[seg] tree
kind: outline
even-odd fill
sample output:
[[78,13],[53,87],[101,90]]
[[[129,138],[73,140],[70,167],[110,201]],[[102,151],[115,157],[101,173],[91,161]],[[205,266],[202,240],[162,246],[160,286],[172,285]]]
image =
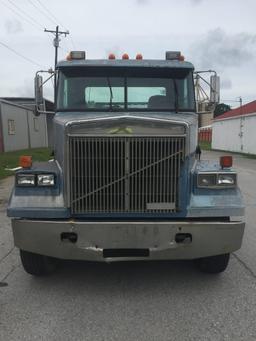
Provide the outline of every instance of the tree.
[[224,103],[221,103],[217,105],[214,111],[214,118],[215,118],[225,113],[226,112],[231,110],[231,107],[228,105]]

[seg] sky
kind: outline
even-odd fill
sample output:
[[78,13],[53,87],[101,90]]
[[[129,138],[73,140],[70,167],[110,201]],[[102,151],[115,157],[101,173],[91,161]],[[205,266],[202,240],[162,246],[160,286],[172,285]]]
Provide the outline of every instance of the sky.
[[[62,31],[69,30],[70,34],[66,37],[61,37],[59,53],[59,60],[64,59],[69,50],[85,50],[88,59],[98,59],[107,58],[109,52],[114,52],[119,57],[126,51],[132,59],[138,53],[142,53],[145,59],[164,59],[166,50],[180,50],[187,60],[193,63],[196,70],[214,69],[220,77],[221,83],[221,101],[235,107],[239,105],[239,97],[241,96],[244,104],[256,99],[256,22],[255,18],[256,8],[256,0],[142,0],[75,0],[71,1],[63,0],[0,0],[0,97],[15,96],[33,96],[33,79],[37,70],[42,69],[46,70],[53,67],[54,59],[53,34],[43,32],[45,27],[53,31],[58,24]],[[45,97],[52,98],[53,92],[53,86],[51,82],[47,85],[44,93]]]

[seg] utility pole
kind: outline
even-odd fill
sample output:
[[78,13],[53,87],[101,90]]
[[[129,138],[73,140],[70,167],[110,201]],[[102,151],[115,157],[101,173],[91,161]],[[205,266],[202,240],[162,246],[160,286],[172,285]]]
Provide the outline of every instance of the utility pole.
[[242,97],[240,95],[239,100],[241,113],[242,115]]
[[45,29],[44,32],[51,33],[52,33],[56,36],[55,37],[53,41],[53,45],[55,48],[55,55],[54,72],[55,70],[54,77],[54,103],[56,107],[57,84],[56,69],[56,68],[58,60],[58,51],[60,39],[59,37],[62,35],[65,35],[65,38],[69,33],[69,31],[60,31],[58,26],[57,25],[55,30],[49,30]]
[[243,113],[242,110],[243,112],[242,103],[242,98],[241,96],[237,97],[239,98],[240,110],[240,116],[241,114],[240,121],[240,131],[238,135],[239,135],[240,139],[240,148],[243,153],[243,133],[244,135],[243,128],[244,127],[242,113]]

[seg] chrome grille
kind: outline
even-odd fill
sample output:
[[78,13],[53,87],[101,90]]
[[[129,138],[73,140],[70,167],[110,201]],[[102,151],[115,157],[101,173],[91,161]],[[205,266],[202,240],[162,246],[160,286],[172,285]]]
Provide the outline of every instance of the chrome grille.
[[179,195],[178,189],[181,165],[184,159],[185,137],[90,137],[81,137],[71,136],[69,140],[70,170],[70,197],[72,214],[80,214],[102,212],[108,213],[115,212],[174,212],[178,211]]

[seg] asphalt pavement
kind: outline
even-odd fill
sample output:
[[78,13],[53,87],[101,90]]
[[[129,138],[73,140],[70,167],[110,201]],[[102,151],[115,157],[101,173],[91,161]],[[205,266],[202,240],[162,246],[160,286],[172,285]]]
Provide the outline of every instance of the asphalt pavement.
[[[234,165],[239,174],[239,184],[242,190],[246,206],[246,230],[242,248],[231,256],[230,264],[225,272],[219,275],[201,274],[190,261],[154,262],[104,264],[66,261],[61,263],[59,269],[49,277],[35,278],[25,273],[20,263],[18,251],[13,245],[10,221],[6,216],[7,202],[14,178],[8,178],[0,182],[0,341],[29,340],[179,340],[209,340],[213,341],[234,340],[256,341],[256,335],[256,174],[256,160],[248,159],[234,154]],[[203,158],[218,158],[221,153],[215,152],[203,152]]]

